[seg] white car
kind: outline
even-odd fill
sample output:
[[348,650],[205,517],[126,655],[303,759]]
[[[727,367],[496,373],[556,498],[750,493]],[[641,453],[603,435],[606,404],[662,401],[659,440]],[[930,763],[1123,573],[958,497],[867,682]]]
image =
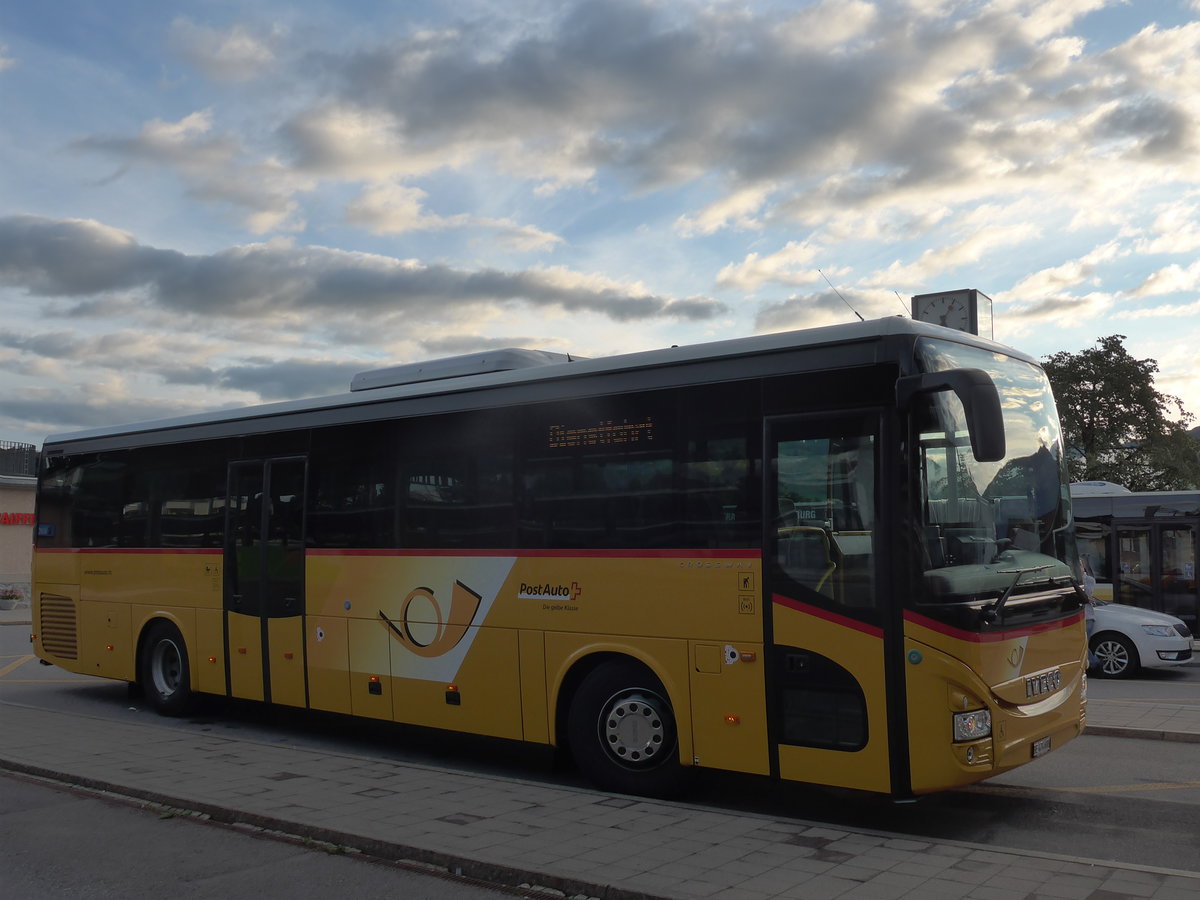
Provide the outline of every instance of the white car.
[[1170,667],[1189,663],[1193,655],[1192,637],[1187,625],[1179,618],[1159,612],[1096,599],[1092,608],[1094,619],[1090,632],[1089,644],[1092,656],[1092,671],[1099,676],[1113,678],[1132,677],[1141,667]]

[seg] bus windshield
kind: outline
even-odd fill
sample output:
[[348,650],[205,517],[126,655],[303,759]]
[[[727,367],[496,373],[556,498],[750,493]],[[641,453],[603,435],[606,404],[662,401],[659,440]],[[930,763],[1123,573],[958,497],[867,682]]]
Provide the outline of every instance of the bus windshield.
[[991,376],[999,392],[1005,427],[1006,456],[997,462],[980,462],[972,455],[964,407],[952,392],[931,393],[916,409],[919,520],[922,531],[923,589],[916,598],[917,605],[968,605],[983,613],[982,622],[994,621],[1000,611],[1020,608],[1019,597],[1058,595],[1063,587],[1070,589],[1076,568],[1074,546],[1070,538],[1070,499],[1061,432],[1049,383],[1042,369],[1002,353],[941,340],[923,339],[916,346],[917,359],[926,373],[958,368],[982,369]]

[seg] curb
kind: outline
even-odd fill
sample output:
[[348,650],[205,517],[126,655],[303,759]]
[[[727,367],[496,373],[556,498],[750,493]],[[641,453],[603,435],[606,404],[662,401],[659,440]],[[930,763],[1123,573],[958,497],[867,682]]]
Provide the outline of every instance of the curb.
[[[37,779],[60,787],[86,791],[101,798],[128,805],[161,807],[166,811],[181,811],[199,820],[264,836],[275,836],[279,839],[332,845],[363,856],[420,872],[476,881],[488,886],[525,891],[534,896],[558,895],[599,900],[672,900],[663,896],[544,874],[524,869],[479,861],[460,856],[378,840],[362,835],[232,809],[214,804],[180,800],[158,792],[133,788],[87,777],[70,776],[37,766],[0,758],[0,771]],[[1152,870],[1161,874],[1197,877],[1196,873],[1170,870]]]
[[[138,807],[161,807],[163,812],[180,812],[201,821],[272,839],[310,844],[329,845],[377,861],[437,876],[480,882],[485,886],[517,892],[525,896],[577,900],[674,900],[661,895],[542,873],[371,838],[366,836],[233,809],[210,803],[180,800],[158,792],[127,787],[95,778],[68,776],[42,767],[0,758],[0,772],[34,778],[67,789],[83,790],[110,801]],[[1200,883],[1200,872],[1111,861],[1079,856],[1013,849],[997,849],[985,844],[940,839],[936,842],[1021,859],[1035,859],[1181,878]],[[857,828],[856,833],[885,835],[909,840],[908,836]]]
[[1200,732],[1182,732],[1122,726],[1086,725],[1083,734],[1088,735],[1146,739],[1185,743],[1200,743]]

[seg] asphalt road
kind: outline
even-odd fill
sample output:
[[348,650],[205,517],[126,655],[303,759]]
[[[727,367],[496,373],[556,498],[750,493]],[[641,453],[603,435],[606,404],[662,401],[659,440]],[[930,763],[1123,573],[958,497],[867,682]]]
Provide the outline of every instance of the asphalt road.
[[483,900],[515,896],[514,892],[419,872],[341,852],[339,848],[255,836],[238,829],[205,823],[186,816],[139,808],[14,777],[0,778],[0,844],[5,848],[0,870],[0,891],[7,900],[41,900],[48,897],[93,898],[201,900],[226,900],[241,897],[281,897],[315,900],[352,896],[358,900],[404,897],[408,900]]
[[[922,799],[919,803],[899,805],[871,796],[708,772],[693,786],[689,801],[714,806],[922,836],[1200,871],[1200,775],[1195,744],[1086,735],[1045,758],[983,784]],[[569,766],[558,765],[552,754],[516,744],[214,699],[188,720],[155,719],[169,727],[459,768],[473,772],[580,786],[584,783]],[[75,675],[20,659],[28,653],[25,628],[0,627],[0,700],[92,716],[153,716],[121,684]],[[1125,682],[1090,680],[1089,699],[1200,699],[1200,664]]]

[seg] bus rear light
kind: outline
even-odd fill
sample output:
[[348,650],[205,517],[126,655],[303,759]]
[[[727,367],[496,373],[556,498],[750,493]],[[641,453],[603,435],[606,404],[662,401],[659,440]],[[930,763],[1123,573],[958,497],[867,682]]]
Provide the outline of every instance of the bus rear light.
[[218,659],[214,656],[209,656],[208,660],[211,664],[215,664],[217,660]]
[[985,709],[958,713],[953,716],[954,741],[971,741],[991,736],[991,716],[989,710]]
[[725,716],[725,722],[730,725],[741,725],[741,719],[739,715],[734,714],[730,714]]
[[106,645],[106,650],[110,652],[114,650],[114,645],[110,643]]

